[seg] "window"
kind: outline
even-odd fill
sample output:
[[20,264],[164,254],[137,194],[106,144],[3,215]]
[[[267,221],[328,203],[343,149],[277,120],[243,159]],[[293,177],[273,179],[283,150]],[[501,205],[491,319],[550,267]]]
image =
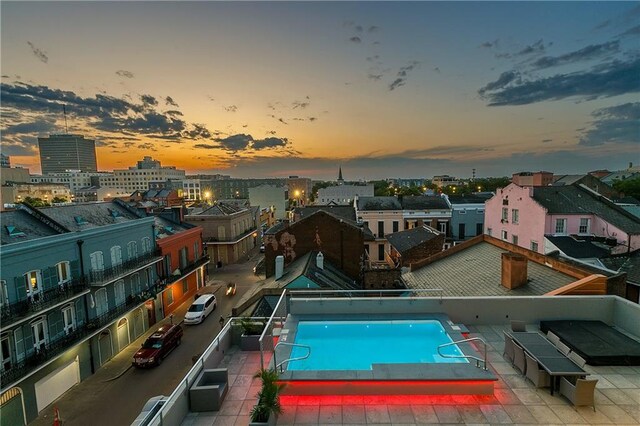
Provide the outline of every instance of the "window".
[[130,241],[127,245],[127,249],[128,259],[135,259],[138,255],[137,242],[135,241]]
[[6,371],[10,369],[12,365],[10,338],[8,334],[7,335],[3,335],[0,341],[1,365],[0,364],[1,371]]
[[150,253],[151,251],[151,239],[147,237],[143,237],[145,238],[142,238],[142,253],[145,254]]
[[125,300],[125,289],[124,282],[123,280],[119,280],[114,284],[115,300],[115,305],[118,306],[124,304]]
[[558,234],[565,234],[566,232],[566,219],[556,219],[555,228],[555,233]]
[[512,235],[512,242],[514,245],[518,245],[518,236],[516,235]]
[[502,230],[501,233],[502,240],[507,241],[508,239],[508,234],[506,230]]
[[96,314],[98,317],[104,314],[108,311],[108,301],[106,289],[102,288],[95,292],[95,302]]
[[172,287],[168,287],[168,288],[166,291],[167,305],[171,305],[174,301],[173,294],[173,289]]
[[581,234],[588,234],[590,231],[590,219],[588,218],[582,218],[580,219],[579,232]]
[[476,234],[474,235],[481,235],[483,232],[483,224],[481,223],[477,223],[476,226]]
[[0,280],[0,307],[4,306],[4,305],[8,304],[8,290],[7,285],[5,280]]
[[447,223],[445,222],[440,222],[438,223],[439,231],[442,233],[446,235],[447,233]]
[[182,282],[182,290],[183,294],[184,294],[188,293],[189,289],[188,281],[187,279],[183,279]]
[[111,258],[111,266],[117,266],[122,264],[122,251],[120,246],[114,246],[110,248]]
[[385,249],[384,244],[379,244],[378,247],[378,260],[380,261],[384,261],[385,259]]
[[384,238],[384,222],[382,221],[378,221],[378,238]]
[[171,256],[170,254],[166,254],[164,257],[165,273],[166,277],[167,276],[171,275],[172,271],[172,261]]
[[65,335],[68,335],[74,331],[75,327],[75,320],[74,309],[72,305],[62,308],[63,321],[64,327],[64,331]]
[[202,273],[203,269],[201,267],[196,273],[197,284],[197,288],[201,288],[203,285],[202,281],[203,281]]
[[508,221],[508,208],[504,207],[502,209],[502,221],[504,222]]
[[465,232],[466,228],[464,223],[460,223],[459,225],[458,234],[458,238],[460,239],[464,239],[465,237]]
[[36,351],[40,351],[44,349],[48,341],[46,326],[46,319],[40,319],[31,323],[32,332],[34,345],[33,346]]
[[519,210],[517,209],[512,209],[512,223],[517,224],[519,223]]
[[194,257],[194,261],[198,259],[200,257],[198,248],[199,244],[197,241],[195,244],[194,242],[193,249]]
[[399,231],[399,222],[397,221],[393,221],[392,227],[393,225],[393,231],[394,233]]
[[484,209],[477,209],[476,213],[479,214],[484,214]]
[[70,265],[68,261],[64,261],[66,262],[61,262],[56,265],[58,276],[58,284],[62,284],[67,282],[71,280],[70,269]]
[[492,236],[492,228],[487,228],[487,235]]
[[538,243],[532,240],[530,244],[530,249],[535,252],[538,252]]
[[29,297],[38,293],[42,290],[42,283],[41,274],[39,270],[34,270],[29,272],[24,275],[26,292]]
[[502,205],[504,206],[508,206],[509,205],[508,200],[509,199],[503,199],[502,201]]
[[131,294],[133,295],[137,295],[141,293],[140,281],[140,277],[138,273],[136,273],[131,276]]
[[103,271],[104,269],[104,265],[103,252],[99,251],[90,254],[91,266],[91,270],[94,271]]
[[184,247],[179,250],[179,258],[180,266],[181,270],[186,268],[188,264],[187,253],[187,247]]

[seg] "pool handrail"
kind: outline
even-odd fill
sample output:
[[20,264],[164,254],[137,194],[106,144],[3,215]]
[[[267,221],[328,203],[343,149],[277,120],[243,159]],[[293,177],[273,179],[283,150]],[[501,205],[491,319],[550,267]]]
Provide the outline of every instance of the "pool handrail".
[[[487,371],[487,344],[482,338],[476,337],[472,337],[461,340],[443,344],[439,345],[437,348],[438,355],[444,358],[457,358],[474,359],[476,362],[476,367],[480,367],[478,362],[483,362],[483,369]],[[482,359],[472,355],[448,355],[440,353],[441,348],[462,343],[467,343],[472,341],[479,341],[483,343],[484,349],[484,359]]]
[[[264,346],[263,342],[266,334],[270,329],[273,323],[279,308],[283,300],[285,300],[284,306],[285,312],[284,317],[280,317],[281,325],[287,317],[287,309],[286,298],[288,291],[287,289],[284,289],[276,305],[259,338],[260,358],[260,364],[262,369],[265,369],[264,362]],[[275,356],[275,346],[273,351]]]
[[[279,366],[280,368],[280,372],[284,372],[283,371],[282,365],[288,362],[306,359],[311,355],[311,347],[308,345],[299,344],[284,342],[279,342],[275,345],[274,350],[273,360],[276,372]],[[277,364],[276,357],[276,349],[281,345],[295,347],[302,347],[308,349],[306,356],[288,358],[281,362]]]

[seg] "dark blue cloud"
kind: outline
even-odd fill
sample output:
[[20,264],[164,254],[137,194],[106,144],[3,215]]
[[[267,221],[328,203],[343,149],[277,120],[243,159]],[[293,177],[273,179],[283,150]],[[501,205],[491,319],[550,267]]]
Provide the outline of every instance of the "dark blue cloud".
[[591,114],[595,119],[591,128],[587,129],[580,138],[579,144],[589,146],[601,145],[607,143],[640,143],[640,102],[627,103],[611,107],[603,108],[595,111]]
[[[234,152],[251,150],[258,151],[266,149],[283,148],[288,147],[290,141],[286,138],[280,138],[275,136],[267,137],[263,139],[255,139],[251,134],[237,134],[222,138],[218,137],[213,139],[218,144],[216,145],[198,144],[194,147],[208,149],[220,148],[227,151]],[[276,132],[269,132],[270,134],[274,134]]]
[[615,40],[613,41],[601,44],[590,45],[576,51],[555,57],[549,56],[542,57],[533,62],[532,66],[537,69],[541,69],[589,60],[611,54],[619,51],[619,41]]
[[27,44],[31,47],[32,52],[37,59],[44,63],[48,63],[49,58],[45,52],[35,46],[32,42],[28,41],[27,40]]
[[640,57],[626,61],[613,61],[593,68],[587,71],[554,75],[549,77],[525,80],[519,76],[516,71],[512,71],[510,75],[503,74],[499,79],[484,86],[477,91],[483,99],[488,100],[488,106],[523,105],[552,100],[557,100],[569,98],[592,99],[614,96],[631,93],[636,93],[640,91]]
[[119,70],[115,72],[118,76],[131,79],[134,78],[134,74],[132,72],[125,70]]

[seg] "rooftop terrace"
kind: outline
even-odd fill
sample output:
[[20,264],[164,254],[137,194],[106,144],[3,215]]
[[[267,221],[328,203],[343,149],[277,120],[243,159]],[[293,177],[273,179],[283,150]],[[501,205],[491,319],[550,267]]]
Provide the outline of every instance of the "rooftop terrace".
[[[640,306],[614,296],[516,297],[450,298],[410,297],[319,297],[311,292],[285,292],[264,334],[266,349],[274,331],[288,315],[353,314],[382,316],[402,313],[444,313],[455,323],[465,325],[470,332],[469,337],[479,337],[488,343],[489,369],[498,377],[491,395],[282,395],[283,414],[278,418],[277,425],[328,424],[514,424],[640,424],[640,367],[585,367],[591,378],[598,378],[595,394],[596,412],[590,407],[574,407],[565,397],[550,394],[549,389],[537,389],[502,358],[504,333],[511,319],[525,320],[529,331],[537,331],[540,320],[553,319],[600,320],[637,339],[640,334]],[[251,377],[263,365],[268,366],[272,359],[272,351],[254,352],[241,351],[238,346],[240,330],[237,321],[231,320],[221,331],[157,414],[145,424],[156,425],[248,425],[250,410],[256,402],[259,382]],[[188,386],[203,368],[224,367],[228,368],[230,389],[219,411],[194,413],[189,410]]]

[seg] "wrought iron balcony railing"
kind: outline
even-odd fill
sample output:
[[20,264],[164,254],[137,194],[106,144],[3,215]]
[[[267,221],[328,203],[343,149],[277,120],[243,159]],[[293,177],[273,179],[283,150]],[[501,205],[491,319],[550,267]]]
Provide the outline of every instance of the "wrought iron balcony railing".
[[50,360],[60,355],[69,348],[78,343],[95,331],[109,324],[116,319],[144,302],[148,297],[152,297],[153,293],[147,292],[144,295],[130,296],[125,303],[114,308],[99,316],[77,326],[73,331],[68,334],[60,336],[42,345],[37,350],[34,346],[26,350],[26,357],[21,362],[5,364],[5,369],[0,376],[0,380],[3,390],[6,385],[12,384]]
[[85,291],[89,288],[87,280],[81,277],[68,282],[58,285],[54,288],[46,289],[24,299],[3,305],[0,309],[0,315],[3,328],[11,326],[14,322],[38,312],[45,310],[77,295]]
[[186,276],[198,268],[210,262],[210,258],[209,255],[205,255],[188,265],[184,268],[179,268],[179,274],[165,276],[161,278],[161,282],[166,285],[170,285]]
[[88,277],[91,284],[99,286],[122,277],[135,270],[162,259],[157,252],[151,252],[126,261],[122,263],[103,270],[93,270],[89,272]]

